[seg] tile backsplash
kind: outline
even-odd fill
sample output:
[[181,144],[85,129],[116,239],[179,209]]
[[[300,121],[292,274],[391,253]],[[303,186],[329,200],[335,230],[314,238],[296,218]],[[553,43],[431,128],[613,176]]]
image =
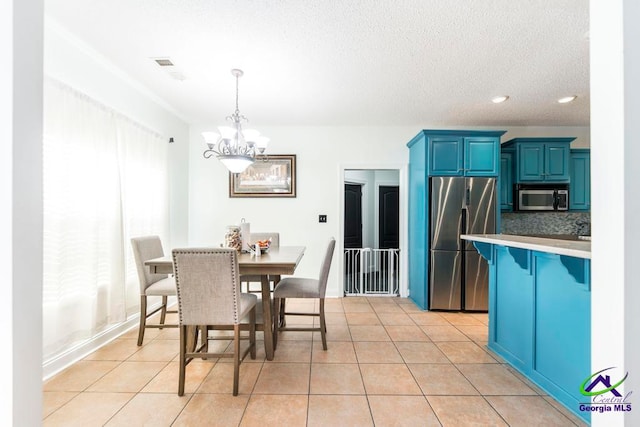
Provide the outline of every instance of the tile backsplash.
[[506,234],[519,234],[524,235],[533,234],[554,235],[552,234],[579,235],[590,235],[590,213],[586,212],[528,212],[524,213],[501,213],[501,233]]

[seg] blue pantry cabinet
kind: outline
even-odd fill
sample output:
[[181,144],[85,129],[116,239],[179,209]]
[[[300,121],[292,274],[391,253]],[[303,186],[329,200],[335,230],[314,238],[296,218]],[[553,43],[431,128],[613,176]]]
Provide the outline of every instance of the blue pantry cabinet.
[[590,211],[590,149],[572,149],[570,153],[570,181],[569,204],[569,209],[573,211]]
[[498,177],[500,169],[500,138],[506,131],[425,130],[424,130],[418,133],[407,145],[410,151],[409,174],[409,251],[408,255],[409,267],[409,287],[410,297],[421,309],[428,309],[429,245],[429,176],[440,176]]
[[570,179],[569,167],[570,159],[570,143],[576,138],[547,138],[538,137],[534,138],[515,138],[503,143],[502,148],[515,148],[515,183],[522,183],[549,182],[562,183],[568,183]]

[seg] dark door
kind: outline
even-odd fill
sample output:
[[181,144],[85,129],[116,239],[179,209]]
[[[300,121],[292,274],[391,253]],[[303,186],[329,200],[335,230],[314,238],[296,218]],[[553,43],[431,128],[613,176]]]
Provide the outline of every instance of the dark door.
[[345,184],[345,218],[344,225],[344,248],[362,248],[362,189],[360,185],[349,184]]
[[399,186],[379,186],[379,248],[384,249],[392,249],[399,248]]

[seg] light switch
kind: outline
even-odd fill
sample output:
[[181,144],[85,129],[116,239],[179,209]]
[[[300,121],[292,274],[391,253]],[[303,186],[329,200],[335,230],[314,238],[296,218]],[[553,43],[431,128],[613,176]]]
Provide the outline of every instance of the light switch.
[[326,223],[327,221],[327,215],[319,215],[319,223]]

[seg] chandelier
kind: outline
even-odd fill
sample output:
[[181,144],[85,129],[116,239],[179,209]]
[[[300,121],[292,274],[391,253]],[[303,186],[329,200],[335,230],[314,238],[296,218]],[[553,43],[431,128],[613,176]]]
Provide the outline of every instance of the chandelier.
[[231,73],[236,79],[236,107],[234,113],[225,119],[231,123],[231,126],[222,126],[218,127],[218,132],[203,132],[202,135],[207,145],[208,149],[203,152],[203,156],[207,159],[215,155],[227,168],[231,173],[238,173],[242,172],[250,165],[254,162],[257,154],[263,154],[270,139],[261,135],[258,131],[251,129],[242,129],[242,121],[248,122],[248,119],[240,113],[238,105],[238,86],[239,78],[243,76],[243,71],[239,69],[232,69]]

